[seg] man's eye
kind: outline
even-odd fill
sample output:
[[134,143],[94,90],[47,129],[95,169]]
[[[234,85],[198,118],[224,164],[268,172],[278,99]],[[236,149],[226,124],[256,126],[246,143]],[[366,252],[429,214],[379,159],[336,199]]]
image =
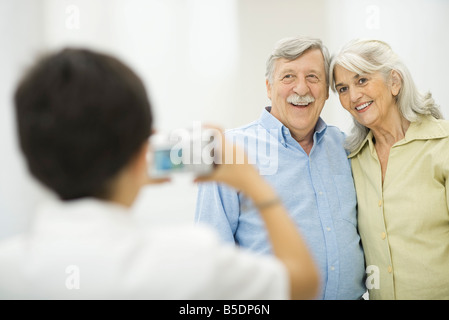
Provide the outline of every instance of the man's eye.
[[311,74],[306,77],[308,81],[313,82],[311,83],[315,83],[319,81],[319,79],[316,75],[312,74]]
[[293,76],[295,75],[289,74],[285,75],[284,75],[281,80],[283,83],[287,83],[288,84],[293,82],[295,77]]

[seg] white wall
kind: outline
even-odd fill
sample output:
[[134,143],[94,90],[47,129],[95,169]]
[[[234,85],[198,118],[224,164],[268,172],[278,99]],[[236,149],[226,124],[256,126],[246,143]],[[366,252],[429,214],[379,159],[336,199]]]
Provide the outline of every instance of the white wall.
[[[423,91],[431,91],[436,101],[441,106],[444,116],[449,118],[449,92],[444,81],[445,75],[449,74],[449,64],[447,60],[449,56],[449,38],[447,34],[449,27],[449,1],[445,0],[341,0],[335,1],[327,0],[327,44],[331,52],[335,52],[345,43],[354,38],[371,38],[385,41],[391,45],[393,49],[403,60],[408,67],[419,89]],[[343,112],[334,94],[332,96],[336,103],[328,104],[328,109],[333,108],[332,118],[339,119],[337,113]],[[341,127],[345,127],[342,123]]]
[[28,220],[33,216],[28,214],[33,206],[47,194],[26,172],[23,160],[19,153],[15,129],[14,116],[12,109],[12,97],[15,84],[19,75],[33,59],[32,54],[42,47],[43,34],[42,29],[42,11],[39,4],[33,1],[12,1],[0,0],[0,39],[2,43],[0,53],[0,188],[0,239],[24,230],[28,224]]
[[[32,208],[39,201],[49,196],[27,173],[17,147],[11,101],[11,95],[17,78],[39,52],[68,46],[86,46],[116,55],[134,68],[147,85],[156,115],[156,125],[161,131],[191,125],[195,120],[215,123],[227,128],[238,126],[256,119],[264,106],[269,105],[265,89],[265,62],[275,42],[283,37],[302,34],[321,38],[332,53],[349,40],[356,37],[377,38],[389,42],[409,67],[419,87],[433,92],[436,100],[441,104],[445,115],[449,117],[449,91],[445,89],[444,76],[449,73],[449,65],[445,59],[449,54],[449,38],[444,34],[449,28],[449,1],[443,0],[275,0],[0,0],[0,18],[2,49],[0,53],[2,71],[0,75],[0,145],[2,152],[0,163],[0,238],[23,230]],[[160,187],[148,187],[141,194],[135,207],[136,215],[152,222],[191,222],[195,203],[196,188],[187,177],[179,177],[174,183]],[[348,131],[352,123],[333,92],[322,114],[326,121]]]

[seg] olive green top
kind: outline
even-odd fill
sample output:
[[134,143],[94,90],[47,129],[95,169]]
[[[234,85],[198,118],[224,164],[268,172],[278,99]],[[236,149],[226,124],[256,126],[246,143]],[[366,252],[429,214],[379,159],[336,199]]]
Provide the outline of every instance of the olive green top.
[[358,202],[358,225],[366,260],[367,274],[367,284],[370,299],[449,299],[449,213],[448,209],[449,185],[449,121],[437,120],[430,116],[426,116],[419,122],[411,122],[404,138],[393,145],[390,151],[385,178],[382,186],[381,167],[376,152],[371,131],[358,149],[350,154]]

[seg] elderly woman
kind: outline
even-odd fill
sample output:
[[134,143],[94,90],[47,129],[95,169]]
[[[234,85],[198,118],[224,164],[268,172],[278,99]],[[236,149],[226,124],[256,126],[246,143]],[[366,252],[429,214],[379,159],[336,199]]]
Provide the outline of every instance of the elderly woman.
[[449,149],[449,121],[442,120],[442,115],[430,94],[421,94],[417,89],[408,70],[387,43],[371,40],[357,40],[349,43],[332,58],[330,69],[331,88],[338,93],[341,104],[353,117],[354,127],[347,141],[358,200],[358,225],[365,254],[368,277],[367,284],[370,299],[449,299]]

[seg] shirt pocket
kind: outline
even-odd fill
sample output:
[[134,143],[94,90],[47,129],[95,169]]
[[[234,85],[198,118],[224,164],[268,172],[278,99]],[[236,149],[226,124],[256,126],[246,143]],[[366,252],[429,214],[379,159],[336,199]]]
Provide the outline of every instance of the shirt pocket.
[[354,183],[352,175],[333,175],[334,182],[334,186],[336,190],[339,206],[339,210],[338,214],[340,218],[351,223],[355,226],[357,226],[357,204]]

